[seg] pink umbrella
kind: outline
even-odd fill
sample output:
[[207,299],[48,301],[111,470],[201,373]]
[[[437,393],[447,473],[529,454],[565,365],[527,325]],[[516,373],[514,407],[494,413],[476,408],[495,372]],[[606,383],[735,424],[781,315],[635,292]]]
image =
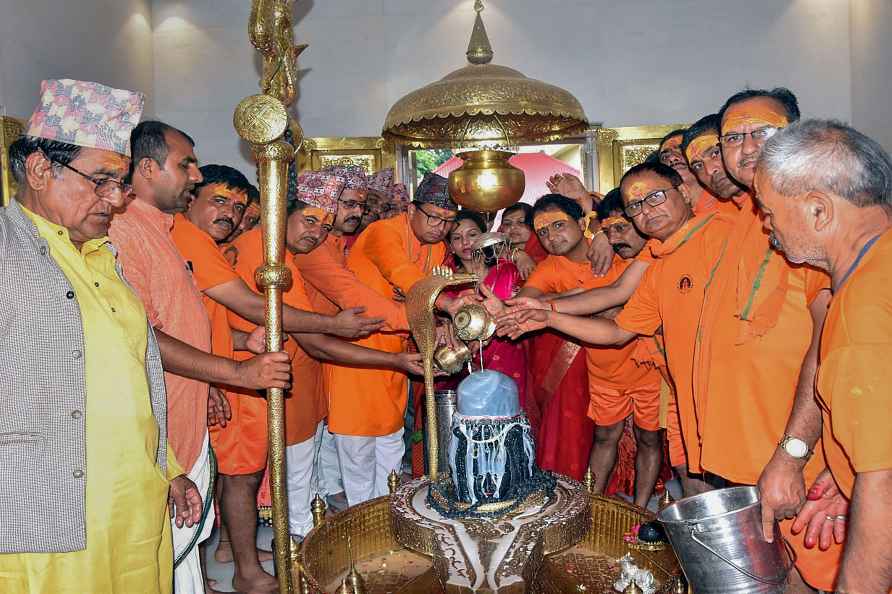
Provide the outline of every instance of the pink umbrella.
[[[552,157],[543,152],[519,153],[509,159],[509,163],[523,171],[525,175],[525,191],[520,201],[525,203],[532,204],[541,196],[550,192],[545,183],[552,175],[565,173],[580,177],[580,172],[576,169],[559,160]],[[446,177],[454,170],[459,168],[464,162],[457,156],[453,156],[433,171],[440,175]]]

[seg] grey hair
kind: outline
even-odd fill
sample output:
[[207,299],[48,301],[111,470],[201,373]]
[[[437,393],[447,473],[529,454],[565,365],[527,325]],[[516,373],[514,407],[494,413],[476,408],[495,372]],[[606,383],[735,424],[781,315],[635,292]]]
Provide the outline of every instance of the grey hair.
[[892,205],[892,162],[888,153],[875,141],[847,125],[835,120],[809,119],[792,124],[780,131],[766,142],[757,167],[767,175],[776,191],[785,196],[801,195],[811,191],[820,191],[839,196],[859,207]]

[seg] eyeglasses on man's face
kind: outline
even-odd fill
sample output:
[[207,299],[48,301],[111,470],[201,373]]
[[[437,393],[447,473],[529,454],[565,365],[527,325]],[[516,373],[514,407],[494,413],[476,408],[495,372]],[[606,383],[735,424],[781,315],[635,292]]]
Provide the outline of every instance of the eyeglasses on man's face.
[[624,212],[628,217],[633,218],[639,215],[643,212],[643,206],[646,202],[647,206],[654,207],[659,206],[665,202],[667,198],[667,193],[671,190],[675,189],[675,186],[668,188],[654,191],[645,196],[643,199],[630,203],[624,208]]
[[420,206],[416,209],[426,216],[426,221],[429,226],[434,228],[439,227],[442,225],[452,226],[455,222],[455,217],[447,219],[431,213],[429,213]]
[[94,184],[94,193],[101,198],[107,198],[113,195],[116,190],[120,191],[125,198],[132,192],[132,186],[120,180],[112,178],[102,178],[87,174],[69,165],[47,157],[49,161],[72,171],[76,173]]
[[763,143],[776,134],[782,128],[771,126],[766,126],[747,132],[732,132],[725,135],[720,138],[721,145],[724,147],[736,147],[740,146],[744,143],[747,136],[751,136],[755,142]]

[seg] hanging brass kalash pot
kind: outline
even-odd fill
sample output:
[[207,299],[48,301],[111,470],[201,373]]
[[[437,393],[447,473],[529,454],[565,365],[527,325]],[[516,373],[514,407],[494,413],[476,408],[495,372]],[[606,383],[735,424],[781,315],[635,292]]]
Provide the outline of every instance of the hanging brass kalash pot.
[[[559,476],[560,494],[544,502],[535,525],[519,531],[502,560],[479,565],[480,553],[498,548],[497,533],[510,523],[498,517],[464,522],[460,531],[481,539],[478,551],[468,549],[450,526],[426,519],[421,489],[444,477],[437,468],[438,438],[434,430],[428,434],[429,476],[401,486],[396,472],[388,480],[390,495],[361,503],[326,519],[323,500],[317,495],[313,502],[314,529],[291,551],[291,573],[279,576],[280,594],[336,592],[414,594],[481,592],[532,592],[609,591],[617,572],[614,561],[629,552],[622,535],[634,525],[653,518],[646,510],[591,494],[581,483]],[[458,146],[486,147],[464,155],[465,165],[450,176],[450,188],[457,202],[474,211],[492,212],[518,201],[524,190],[523,174],[507,162],[512,153],[492,149],[493,143],[549,142],[582,131],[586,119],[578,102],[566,91],[525,77],[515,70],[490,64],[492,53],[480,16],[482,1],[475,4],[477,15],[468,55],[470,65],[400,100],[388,115],[384,136],[413,147]],[[272,244],[280,241],[284,220],[281,179],[292,152],[281,146],[281,110],[268,101],[248,99],[237,110],[236,122],[240,135],[254,144],[259,159],[261,187],[266,188],[263,221],[268,256],[260,284],[268,288],[269,321],[279,328],[280,287],[288,280],[273,274],[282,258]],[[437,427],[433,396],[434,353],[437,345],[433,302],[444,289],[477,282],[477,276],[441,270],[415,284],[407,297],[407,318],[424,362],[427,426]],[[280,433],[281,399],[270,400],[270,441],[277,568],[287,567],[287,508],[284,497],[284,436]],[[633,551],[635,564],[653,572],[660,593],[670,592],[680,572],[671,549],[646,553]],[[284,28],[280,19],[277,30],[285,53],[270,55],[270,70],[264,69],[264,81],[283,79],[279,72],[296,57],[290,26]],[[252,41],[262,53],[269,47],[256,37],[256,14],[290,12],[290,0],[253,0]],[[275,123],[272,131],[258,134],[248,122],[259,119]],[[478,316],[468,311],[467,332],[476,329]],[[276,333],[267,336],[269,349],[280,345]],[[294,94],[272,93],[284,105]],[[469,568],[465,575],[455,574],[456,567]],[[280,147],[269,155],[268,145]]]
[[395,143],[417,148],[468,147],[475,149],[458,155],[464,162],[462,167],[452,172],[449,178],[450,193],[457,204],[475,211],[491,213],[511,205],[519,200],[524,190],[524,173],[507,162],[514,153],[494,147],[556,141],[582,132],[588,124],[580,102],[566,90],[525,76],[515,69],[491,63],[494,54],[481,16],[483,2],[477,0],[474,8],[477,14],[466,55],[469,64],[428,85],[407,94],[392,106],[385,120],[383,135]]

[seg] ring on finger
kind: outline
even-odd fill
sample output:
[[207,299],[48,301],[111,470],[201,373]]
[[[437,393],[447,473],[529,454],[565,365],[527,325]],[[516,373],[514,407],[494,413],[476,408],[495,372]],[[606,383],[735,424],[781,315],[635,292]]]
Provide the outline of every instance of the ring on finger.
[[825,515],[826,520],[831,521],[833,521],[837,518],[835,516],[829,515]]
[[836,515],[834,519],[838,521],[845,521],[847,520],[847,516],[843,514],[839,514],[841,515]]

